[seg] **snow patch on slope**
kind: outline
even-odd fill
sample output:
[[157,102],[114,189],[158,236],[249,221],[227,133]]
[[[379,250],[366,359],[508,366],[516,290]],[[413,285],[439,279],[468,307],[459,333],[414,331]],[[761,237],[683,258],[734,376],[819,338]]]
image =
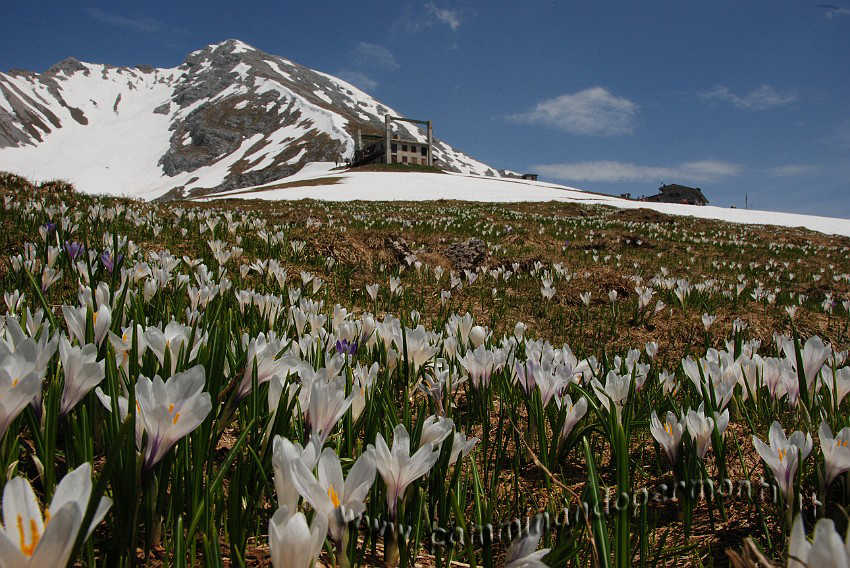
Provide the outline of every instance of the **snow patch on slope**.
[[[59,81],[61,96],[69,106],[82,110],[89,124],[69,127],[77,122],[66,107],[51,107],[64,127],[55,129],[35,148],[28,146],[6,148],[0,151],[0,170],[10,170],[40,181],[57,178],[66,179],[85,192],[149,196],[157,190],[142,192],[137,191],[140,180],[149,180],[160,158],[169,147],[171,118],[166,115],[151,113],[152,109],[168,101],[172,93],[170,81],[178,72],[174,70],[164,70],[149,76],[141,73],[131,78],[116,70],[104,70],[103,73],[76,73]],[[18,77],[11,79],[35,98],[46,92],[46,87],[39,83],[25,81]]]
[[850,220],[798,214],[725,208],[710,206],[695,206],[635,201],[587,192],[574,188],[545,182],[455,174],[436,174],[413,172],[322,172],[320,168],[312,168],[313,174],[283,179],[278,183],[331,178],[342,178],[338,183],[265,190],[261,187],[216,195],[215,198],[227,198],[277,200],[317,199],[331,201],[363,200],[368,201],[430,201],[439,199],[485,202],[526,202],[559,201],[612,206],[627,209],[645,208],[672,215],[711,219],[743,224],[758,224],[805,228],[823,233],[850,236]]

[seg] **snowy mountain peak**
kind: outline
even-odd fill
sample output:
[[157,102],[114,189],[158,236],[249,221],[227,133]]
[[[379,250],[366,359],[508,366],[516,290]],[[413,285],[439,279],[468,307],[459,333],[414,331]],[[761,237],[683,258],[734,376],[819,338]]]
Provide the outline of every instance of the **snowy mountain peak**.
[[63,61],[55,64],[47,70],[46,74],[57,75],[63,75],[68,76],[72,75],[76,72],[81,72],[86,73],[89,71],[88,67],[72,56]]
[[220,50],[235,54],[252,51],[258,51],[257,49],[250,45],[237,39],[231,38],[218,43],[210,44],[204,48],[193,52],[188,56],[190,57],[205,53],[209,53]]
[[[131,68],[85,63],[71,57],[42,73],[15,71],[0,74],[0,168],[30,176],[68,178],[84,191],[138,195],[150,198],[209,194],[267,183],[295,174],[307,163],[340,160],[352,157],[357,131],[382,133],[385,114],[402,115],[347,82],[262,51],[232,38],[190,53],[178,67],[165,70],[142,65]],[[497,171],[436,140],[433,154],[447,170],[498,177]],[[403,136],[424,142],[425,134],[416,127],[402,123]]]

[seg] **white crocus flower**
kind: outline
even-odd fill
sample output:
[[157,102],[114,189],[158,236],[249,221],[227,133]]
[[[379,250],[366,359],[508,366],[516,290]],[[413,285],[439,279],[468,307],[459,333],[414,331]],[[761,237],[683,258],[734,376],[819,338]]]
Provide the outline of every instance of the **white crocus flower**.
[[832,520],[824,518],[819,520],[815,526],[813,542],[809,543],[806,536],[802,515],[798,515],[793,526],[789,543],[788,559],[787,568],[841,567],[845,568],[850,567],[850,532],[843,541],[836,530]]
[[477,349],[479,347],[484,343],[487,337],[488,333],[484,327],[476,325],[471,328],[469,335],[469,340],[473,348]]
[[288,508],[291,512],[296,510],[299,498],[299,493],[292,481],[292,464],[297,461],[303,463],[308,470],[312,470],[316,465],[319,457],[319,453],[316,439],[312,440],[304,447],[276,434],[273,440],[272,464],[274,472],[274,482],[279,508]]
[[269,524],[269,546],[272,565],[276,568],[313,568],[320,554],[327,531],[327,518],[323,515],[315,515],[309,527],[303,513],[298,512],[293,514],[287,507],[281,507],[274,514]]
[[828,374],[824,381],[828,389],[832,392],[832,396],[834,397],[836,404],[840,405],[843,400],[850,391],[850,366],[837,369],[833,377],[831,372]]
[[611,412],[611,403],[613,402],[618,420],[621,420],[622,411],[629,393],[631,382],[631,377],[629,374],[623,375],[619,375],[616,371],[612,370],[607,373],[604,388],[595,377],[592,381],[592,385],[597,396],[602,404],[609,413]]
[[25,294],[22,294],[19,290],[15,290],[12,292],[4,292],[4,301],[7,307],[7,311],[12,315],[16,314],[20,309],[25,299]]
[[122,328],[122,334],[120,337],[108,330],[108,338],[114,350],[119,367],[129,374],[129,370],[130,354],[133,346],[134,336],[137,346],[139,362],[147,348],[147,344],[144,338],[144,331],[141,325],[137,324],[134,326],[130,326]]
[[696,446],[697,454],[700,459],[704,459],[707,452],[712,441],[712,435],[716,427],[719,434],[722,435],[729,423],[729,414],[728,409],[721,414],[715,416],[714,418],[705,414],[703,404],[700,405],[697,411],[689,409],[686,416],[686,421],[687,429]]
[[400,277],[395,277],[391,276],[389,279],[389,283],[390,293],[393,295],[400,294]]
[[560,432],[560,437],[562,441],[566,439],[580,420],[585,416],[588,406],[587,398],[581,397],[574,405],[571,396],[567,395],[562,400],[556,396],[556,402],[559,407],[567,407],[565,420]]
[[670,411],[667,412],[665,423],[662,425],[654,409],[651,414],[651,419],[650,430],[653,437],[662,447],[669,459],[672,465],[676,464],[679,445],[685,427],[684,420],[680,421],[674,413]]
[[780,370],[780,377],[781,385],[777,391],[786,394],[788,403],[792,408],[796,408],[800,398],[800,385],[797,373],[796,371],[786,359]]
[[455,464],[459,458],[464,457],[469,454],[479,440],[477,437],[467,438],[465,434],[461,432],[455,432],[454,434],[449,462],[449,466]]
[[377,297],[379,289],[379,285],[376,283],[370,285],[366,285],[365,288],[369,296],[373,302],[377,300]]
[[779,422],[775,421],[770,428],[768,436],[770,444],[769,446],[757,437],[753,435],[753,443],[758,453],[771,469],[786,500],[790,498],[796,472],[800,463],[806,459],[811,451],[813,444],[811,435],[797,430],[787,438]]
[[148,437],[144,450],[145,466],[149,468],[158,463],[177,442],[198,427],[204,420],[212,409],[210,394],[202,391],[205,381],[205,373],[203,365],[198,365],[184,372],[176,374],[166,381],[157,376],[152,380],[140,375],[136,384],[137,420],[141,420]]
[[658,342],[651,341],[646,343],[645,347],[645,351],[647,355],[650,359],[654,359],[657,355],[659,348]]
[[163,330],[153,326],[147,328],[144,333],[145,340],[161,365],[164,365],[166,350],[169,354],[171,374],[175,371],[177,366],[177,360],[181,347],[185,349],[187,361],[193,360],[197,355],[198,351],[204,340],[197,333],[193,345],[189,345],[189,340],[193,329],[171,320]]
[[301,460],[292,461],[291,468],[292,482],[304,498],[319,514],[327,518],[329,534],[334,543],[340,545],[348,523],[360,516],[365,510],[365,499],[374,481],[376,472],[376,464],[371,451],[367,451],[360,456],[351,468],[344,481],[339,456],[330,448],[325,448],[318,461],[318,480]]
[[87,344],[82,347],[72,346],[66,337],[62,334],[59,344],[59,348],[64,377],[64,384],[59,411],[60,417],[64,417],[93,389],[105,378],[104,361],[96,362],[98,347],[93,344]]
[[[87,326],[87,318],[88,306],[84,305],[78,308],[74,308],[63,304],[62,309],[65,320],[69,330],[74,338],[82,345],[86,343],[85,335]],[[97,310],[92,312],[92,319],[94,327],[94,342],[99,347],[105,338],[110,327],[112,315],[109,306],[105,304],[100,304]]]
[[572,377],[574,373],[571,364],[559,369],[552,366],[548,361],[542,364],[529,358],[524,362],[515,361],[514,370],[518,381],[525,391],[527,396],[531,396],[532,390],[535,386],[539,389],[542,405],[545,409],[555,394],[564,388]]
[[412,482],[426,474],[434,466],[440,455],[440,450],[425,446],[421,448],[412,455],[410,453],[410,439],[407,431],[403,424],[399,424],[394,428],[392,450],[390,450],[380,431],[377,436],[374,448],[374,455],[377,467],[387,487],[386,497],[391,520],[395,522],[397,511],[397,504],[399,497],[403,499],[406,489]]
[[[0,532],[0,564],[3,568],[63,566],[67,565],[85,515],[92,490],[91,465],[86,463],[68,473],[57,486],[50,505],[43,514],[30,483],[24,477],[15,477],[6,484],[3,494],[3,528]],[[111,500],[103,497],[89,525],[86,529],[86,537],[90,536],[94,528],[103,518],[111,505]]]
[[6,344],[0,343],[0,440],[2,440],[10,424],[36,396],[40,390],[42,381],[42,374],[36,367],[38,356],[37,344],[32,340],[28,339],[17,343],[15,351],[11,351]]
[[504,568],[547,568],[547,564],[542,561],[543,557],[551,551],[547,549],[536,550],[542,534],[542,519],[539,516],[532,521],[530,529],[526,534],[522,534],[515,540],[510,545],[506,553]]
[[461,346],[467,346],[469,334],[474,324],[474,320],[472,316],[468,311],[462,317],[457,314],[453,314],[449,317],[449,321],[445,326],[447,334],[452,337],[459,337]]
[[850,470],[850,432],[850,427],[845,427],[834,436],[828,424],[823,420],[819,429],[819,436],[826,469],[825,476],[826,485],[829,486],[836,477],[846,471]]
[[330,433],[352,404],[354,399],[354,395],[345,396],[345,378],[337,377],[328,382],[321,379],[315,380],[312,385],[310,398],[305,417],[305,421],[310,426],[310,431],[319,436],[319,446],[323,446]]
[[239,387],[238,398],[242,399],[248,395],[252,387],[254,369],[256,363],[257,385],[262,384],[269,381],[274,375],[284,379],[293,366],[297,364],[298,360],[292,357],[277,357],[285,347],[286,337],[278,338],[274,332],[267,334],[261,333],[249,342],[245,369]]
[[56,282],[61,278],[63,274],[63,270],[56,271],[54,268],[46,267],[42,273],[41,282],[41,290],[45,292]]
[[[804,371],[809,390],[812,390],[821,368],[828,358],[831,351],[830,347],[825,344],[819,336],[813,336],[807,340],[801,349],[801,356]],[[784,351],[787,358],[796,371],[797,369],[797,362],[794,342],[792,341],[784,344]]]
[[49,323],[43,321],[44,314],[42,310],[38,310],[35,315],[31,314],[28,307],[26,323],[27,330],[26,334],[17,319],[13,317],[6,317],[6,335],[5,340],[0,333],[0,344],[6,345],[10,351],[17,351],[21,343],[30,340],[35,341],[35,336],[41,331],[39,338],[36,342],[36,351],[35,368],[43,379],[50,361],[57,350],[58,342],[58,334],[54,333],[52,337],[48,338],[50,334]]
[[489,385],[490,379],[495,367],[496,363],[494,354],[482,345],[473,350],[468,350],[463,357],[458,358],[458,361],[468,373],[471,383],[476,389],[485,388]]
[[433,415],[425,419],[423,425],[419,443],[420,448],[430,443],[433,449],[438,449],[442,443],[451,433],[454,427],[454,423],[452,419],[440,417]]
[[[703,375],[707,380],[709,373],[709,363],[704,359],[700,359],[699,361],[695,361],[689,356],[682,360],[682,367],[685,374],[692,382],[699,393],[701,390],[704,382],[703,379]],[[702,369],[702,377],[700,374],[700,369]]]
[[354,382],[352,391],[354,395],[354,399],[352,405],[352,418],[356,421],[365,409],[367,399],[379,371],[379,364],[375,362],[369,367],[361,366],[358,362],[353,370],[353,374]]
[[668,372],[667,370],[662,370],[658,376],[659,382],[662,386],[664,394],[673,394],[677,391],[679,386],[676,378],[675,373]]
[[439,348],[433,345],[431,335],[421,324],[415,328],[405,328],[404,336],[400,333],[394,337],[394,341],[400,353],[404,352],[405,342],[406,344],[407,361],[411,366],[413,375],[417,374],[419,369],[426,363],[433,358]]

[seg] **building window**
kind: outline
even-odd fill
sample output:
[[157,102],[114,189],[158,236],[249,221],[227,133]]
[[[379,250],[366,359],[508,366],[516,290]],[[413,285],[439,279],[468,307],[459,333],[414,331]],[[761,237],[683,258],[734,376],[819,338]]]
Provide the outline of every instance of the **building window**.
[[398,163],[398,156],[396,155],[392,155],[392,162],[393,164]]
[[406,144],[403,144],[402,146],[402,150],[403,152],[407,152],[408,150],[408,148]]
[[427,157],[428,153],[428,148],[427,146],[423,146],[420,150],[421,150],[421,155]]
[[408,161],[408,157],[406,156],[402,156],[402,161],[403,163],[407,163]]
[[398,149],[397,150],[397,145],[396,143],[392,143],[391,145],[391,149],[392,153],[397,153]]

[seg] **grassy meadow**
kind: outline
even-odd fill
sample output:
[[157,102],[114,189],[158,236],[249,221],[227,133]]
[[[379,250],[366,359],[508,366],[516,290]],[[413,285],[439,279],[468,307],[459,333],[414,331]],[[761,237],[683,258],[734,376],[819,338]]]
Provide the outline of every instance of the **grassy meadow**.
[[439,566],[604,566],[813,565],[850,559],[844,539],[850,495],[850,361],[850,239],[790,228],[741,225],[571,203],[223,201],[154,203],[83,195],[61,181],[36,186],[12,174],[0,174],[0,287],[5,295],[0,330],[0,457],[4,531],[0,531],[0,566],[169,566]]

